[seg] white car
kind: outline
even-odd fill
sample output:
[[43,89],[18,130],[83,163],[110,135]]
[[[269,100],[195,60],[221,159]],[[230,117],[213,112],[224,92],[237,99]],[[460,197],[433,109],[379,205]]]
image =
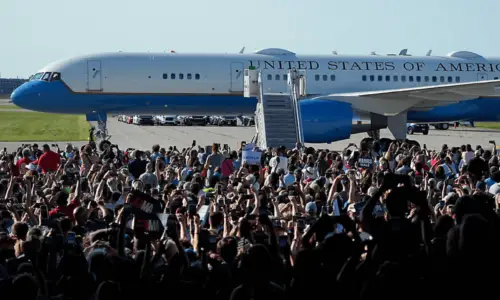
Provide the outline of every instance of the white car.
[[152,115],[135,115],[133,118],[133,124],[140,125],[154,125],[154,120]]
[[179,122],[178,121],[177,116],[171,115],[159,115],[154,117],[155,121],[154,119],[156,125],[178,125]]

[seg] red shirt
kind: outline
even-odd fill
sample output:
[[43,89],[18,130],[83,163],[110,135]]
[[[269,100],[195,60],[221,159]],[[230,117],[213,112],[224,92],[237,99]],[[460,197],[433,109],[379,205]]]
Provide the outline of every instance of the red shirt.
[[60,155],[52,151],[48,151],[41,155],[39,159],[32,163],[37,164],[41,168],[43,173],[45,173],[49,170],[53,171],[51,172],[55,172],[58,170],[61,159]]
[[30,159],[25,157],[17,161],[16,166],[18,169],[20,174],[23,175],[27,172],[27,170],[26,166],[28,166],[31,162],[31,160]]
[[74,215],[73,213],[74,209],[78,207],[80,204],[79,200],[77,199],[73,199],[70,204],[64,207],[58,206],[50,211],[49,213],[49,217],[50,216],[56,215],[60,213],[63,214],[68,217],[73,221],[75,221]]

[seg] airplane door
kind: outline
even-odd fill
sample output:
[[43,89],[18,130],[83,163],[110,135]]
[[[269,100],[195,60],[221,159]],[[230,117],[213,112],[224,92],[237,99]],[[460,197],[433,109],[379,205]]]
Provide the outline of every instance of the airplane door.
[[241,62],[232,62],[231,65],[231,92],[243,92],[244,80],[243,72],[244,64]]
[[86,63],[88,64],[87,77],[88,75],[87,86],[87,90],[90,91],[102,91],[102,87],[101,62],[100,60],[90,60]]
[[478,81],[481,81],[488,80],[488,74],[484,73],[478,73],[477,78]]

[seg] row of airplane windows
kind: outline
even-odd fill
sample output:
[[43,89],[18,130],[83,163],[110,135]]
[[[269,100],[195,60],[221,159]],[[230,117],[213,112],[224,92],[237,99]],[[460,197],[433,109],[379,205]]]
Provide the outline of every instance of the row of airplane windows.
[[402,82],[406,82],[407,80],[410,82],[438,82],[438,81],[442,83],[447,81],[448,83],[456,82],[460,82],[460,77],[458,76],[452,77],[454,76],[422,76],[410,76],[402,75],[400,76],[396,75],[390,76],[392,75],[384,75],[386,76],[380,75],[377,76],[373,75],[368,76],[363,74],[362,81],[385,81],[391,81],[396,82],[400,80]]
[[[454,82],[459,83],[461,80],[460,76],[455,76],[455,79],[451,76],[413,76],[407,76],[403,75],[399,76],[395,75],[392,77],[392,81],[396,83],[399,79],[402,83],[407,81],[407,78],[409,82],[439,82],[443,83],[445,82],[452,83]],[[378,75],[376,80],[375,75],[366,76],[368,75],[362,75],[362,81],[375,81],[387,81],[391,81],[391,75]],[[498,77],[495,77],[494,80],[498,80]]]
[[[402,75],[400,76],[396,75],[390,76],[392,75],[377,75],[379,76],[371,75],[362,75],[362,81],[380,81],[388,81],[399,82],[397,81],[406,82],[439,82],[443,83],[445,82],[452,83],[454,82],[458,83],[462,80],[458,75],[454,78],[451,76],[410,76]],[[316,82],[317,81],[335,81],[337,76],[333,75],[322,75],[316,74],[314,78]],[[287,74],[281,76],[281,78],[279,74],[274,75],[275,80],[280,80],[280,78],[287,81]],[[269,74],[267,76],[267,80],[273,80],[273,75]],[[493,79],[498,80],[498,76]]]
[[190,80],[194,78],[194,80],[200,80],[200,74],[194,74],[194,76],[190,73],[185,74],[181,73],[177,74],[175,73],[171,73],[170,76],[166,73],[163,74],[163,79],[168,79],[175,80],[177,76],[177,79],[181,80],[185,79]]

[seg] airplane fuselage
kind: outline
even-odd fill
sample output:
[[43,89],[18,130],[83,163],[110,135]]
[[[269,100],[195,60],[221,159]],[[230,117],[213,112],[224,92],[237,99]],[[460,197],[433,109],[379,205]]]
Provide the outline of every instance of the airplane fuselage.
[[[243,70],[252,66],[262,70],[265,81],[264,86],[266,92],[287,92],[287,74],[290,69],[307,70],[307,93],[311,95],[397,89],[498,79],[500,75],[500,59],[488,59],[470,52],[456,52],[446,56],[426,56],[422,57],[369,55],[361,56],[331,55],[299,55],[280,49],[266,49],[253,54],[191,54],[169,53],[113,53],[84,56],[52,63],[38,71],[31,80],[13,93],[12,98],[17,105],[36,111],[77,114],[104,113],[145,114],[188,114],[241,115],[252,114],[255,110],[256,98],[243,98]],[[497,121],[500,117],[500,107],[496,104],[497,98],[482,98],[444,107],[438,107],[424,111],[408,111],[408,121],[428,122],[454,120]],[[484,106],[496,109],[483,112]],[[52,80],[54,73],[58,74],[57,80]]]

